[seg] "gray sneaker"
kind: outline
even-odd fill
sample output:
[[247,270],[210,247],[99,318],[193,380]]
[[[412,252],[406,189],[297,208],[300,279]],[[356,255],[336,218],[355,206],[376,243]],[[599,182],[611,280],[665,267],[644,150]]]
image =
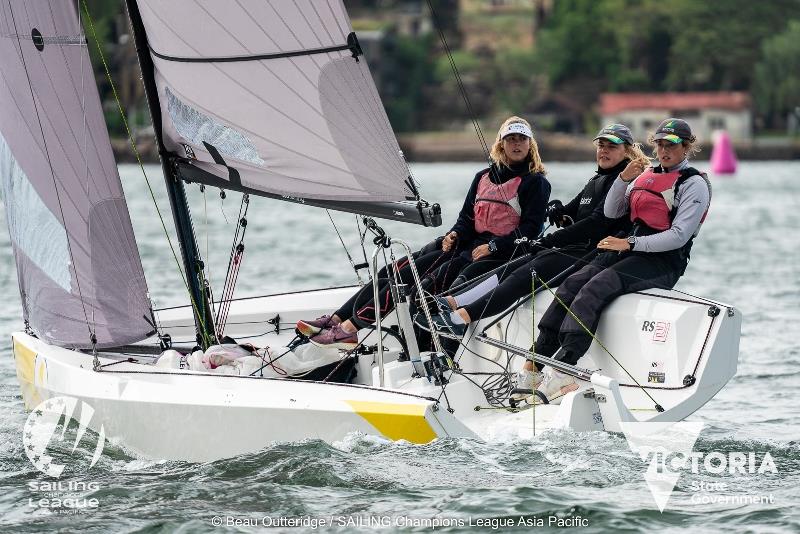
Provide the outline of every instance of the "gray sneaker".
[[[541,393],[547,400],[547,404],[559,404],[563,396],[572,391],[575,391],[579,386],[573,376],[562,373],[551,368],[547,368],[547,372],[543,373],[543,378],[538,388]],[[535,398],[535,403],[540,404],[544,403],[537,394]]]
[[[514,385],[515,389],[524,390],[532,390],[539,387],[543,379],[544,375],[542,372],[536,371],[529,371],[524,369],[515,374],[515,381]],[[531,396],[532,393],[523,392],[513,393],[511,397],[516,400],[520,400]]]

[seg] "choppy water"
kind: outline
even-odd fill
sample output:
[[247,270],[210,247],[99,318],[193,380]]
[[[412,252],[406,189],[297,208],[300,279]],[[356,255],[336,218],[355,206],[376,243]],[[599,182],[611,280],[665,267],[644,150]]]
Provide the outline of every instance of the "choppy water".
[[[530,441],[484,443],[468,440],[441,440],[422,447],[354,435],[334,445],[313,441],[274,445],[246,456],[205,464],[145,461],[130,456],[118,445],[108,443],[98,464],[79,476],[62,476],[63,483],[93,482],[77,494],[98,500],[98,507],[79,515],[47,515],[37,503],[47,478],[32,466],[23,451],[22,431],[26,418],[15,376],[8,333],[21,327],[21,314],[7,232],[0,232],[0,333],[0,422],[0,529],[4,532],[216,532],[215,518],[238,518],[242,524],[227,530],[247,532],[259,529],[246,523],[276,525],[281,517],[305,517],[334,524],[319,531],[368,529],[431,531],[434,520],[445,525],[436,531],[481,531],[542,530],[558,519],[575,531],[676,532],[689,528],[705,532],[783,532],[800,530],[800,413],[797,408],[800,356],[797,339],[800,297],[800,238],[800,162],[743,162],[737,177],[715,177],[712,211],[693,252],[693,261],[678,288],[733,304],[745,314],[738,374],[713,400],[690,418],[706,425],[694,451],[708,453],[756,452],[760,460],[768,451],[778,472],[758,474],[683,472],[665,512],[659,512],[644,481],[645,463],[630,450],[622,434],[555,432]],[[237,290],[239,296],[353,283],[356,279],[324,210],[253,198],[248,217],[246,257]],[[150,289],[158,307],[182,303],[181,284],[138,168],[126,166],[121,168]],[[213,282],[218,285],[225,269],[240,197],[231,193],[223,203],[210,189],[206,198],[194,187],[190,190],[196,231],[202,248],[208,246]],[[431,164],[412,167],[427,197],[443,204],[446,225],[452,224],[476,164]],[[549,164],[554,198],[570,199],[592,172],[592,165]],[[362,260],[353,216],[332,214],[357,263]],[[420,246],[435,234],[433,230],[386,223],[385,229]],[[146,168],[170,228],[167,203],[158,167]],[[761,497],[761,502],[746,504],[708,501],[746,494]],[[700,484],[717,484],[713,490],[697,491]],[[518,526],[522,515],[531,527]],[[286,525],[277,530],[298,531]]]

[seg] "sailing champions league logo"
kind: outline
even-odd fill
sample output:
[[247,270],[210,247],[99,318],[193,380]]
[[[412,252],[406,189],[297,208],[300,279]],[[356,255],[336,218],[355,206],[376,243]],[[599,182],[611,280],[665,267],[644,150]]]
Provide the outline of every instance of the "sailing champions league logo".
[[[758,475],[777,472],[772,456],[767,452],[762,455],[751,452],[705,453],[692,451],[704,425],[698,422],[621,422],[620,426],[632,451],[638,454],[648,465],[644,478],[659,510],[663,512],[683,471],[688,471],[695,475],[704,474]],[[692,504],[709,504],[713,503],[740,504],[773,503],[773,495],[763,496],[743,494],[731,495],[726,492],[732,489],[728,483],[699,481],[691,484],[688,489],[693,493],[690,500]]]
[[[88,404],[73,397],[61,396],[51,398],[39,404],[28,416],[23,433],[23,442],[26,453],[32,464],[45,475],[56,478],[61,477],[67,464],[58,462],[48,450],[49,446],[53,443],[59,450],[58,456],[63,456],[65,451],[56,443],[71,441],[71,449],[68,453],[71,470],[79,469],[88,462],[88,469],[95,465],[103,451],[105,440],[105,428],[101,425],[97,434],[86,432],[94,415],[94,409]],[[89,452],[77,446],[85,436],[84,445],[96,439],[93,452]]]

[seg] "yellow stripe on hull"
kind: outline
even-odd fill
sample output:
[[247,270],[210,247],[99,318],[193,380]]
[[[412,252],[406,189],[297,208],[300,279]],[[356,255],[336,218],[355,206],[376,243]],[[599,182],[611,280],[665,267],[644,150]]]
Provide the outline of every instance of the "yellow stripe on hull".
[[39,361],[37,366],[37,353],[20,342],[16,338],[13,341],[13,351],[15,359],[18,380],[19,380],[25,405],[28,410],[31,410],[43,401],[36,387],[38,383],[42,383],[46,378],[46,365],[43,361]]
[[356,412],[373,426],[384,436],[393,440],[404,439],[413,443],[421,444],[428,443],[437,437],[437,435],[425,417],[426,406],[417,404],[402,404],[349,400],[347,402]]

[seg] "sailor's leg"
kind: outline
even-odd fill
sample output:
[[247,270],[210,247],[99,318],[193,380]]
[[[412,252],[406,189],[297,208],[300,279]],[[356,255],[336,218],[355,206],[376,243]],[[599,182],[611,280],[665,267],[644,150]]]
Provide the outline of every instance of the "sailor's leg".
[[[375,310],[372,285],[368,284],[361,288],[334,313],[343,321],[355,317],[361,321],[371,323],[375,321]],[[381,303],[381,311],[384,315],[393,309],[393,303],[388,279],[386,276],[387,270],[385,266],[379,272],[380,287],[379,292]],[[433,249],[424,254],[420,251],[413,254],[415,258],[415,264],[421,275],[444,253],[440,250]],[[396,261],[400,279],[405,283],[413,283],[408,257],[404,257]],[[423,250],[431,248],[429,243]]]
[[555,353],[559,346],[559,332],[565,319],[568,315],[567,309],[572,305],[573,301],[586,283],[605,268],[595,263],[590,263],[574,274],[565,279],[555,292],[555,298],[543,315],[538,325],[539,333],[535,343],[535,352],[542,355],[551,356]]
[[671,264],[656,254],[629,254],[596,275],[582,287],[574,299],[570,308],[575,317],[569,314],[564,318],[560,331],[559,339],[563,352],[559,359],[574,365],[585,354],[592,342],[592,336],[596,331],[602,312],[614,299],[623,294],[658,287],[667,289],[673,287],[680,275]]
[[497,260],[490,257],[473,262],[462,268],[455,279],[450,283],[448,287],[455,288],[471,281],[490,271],[495,270],[499,279],[503,279],[521,265],[522,265],[533,259],[528,255],[516,257],[511,260]]

